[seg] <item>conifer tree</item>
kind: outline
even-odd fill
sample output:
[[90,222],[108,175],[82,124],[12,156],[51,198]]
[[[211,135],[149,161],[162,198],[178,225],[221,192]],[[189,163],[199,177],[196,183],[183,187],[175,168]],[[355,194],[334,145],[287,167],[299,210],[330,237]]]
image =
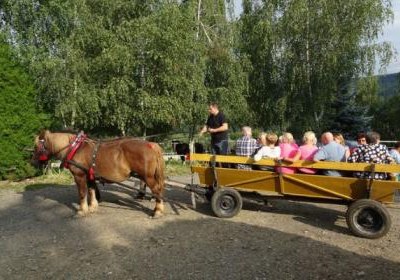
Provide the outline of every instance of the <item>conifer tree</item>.
[[351,139],[355,139],[359,132],[366,132],[370,130],[372,117],[368,115],[368,107],[359,104],[356,99],[357,93],[353,86],[348,87],[350,88],[345,88],[337,95],[332,107],[333,109],[333,115],[329,130],[342,133],[345,138]]
[[12,180],[34,175],[35,171],[29,162],[31,154],[28,150],[33,147],[34,136],[38,133],[40,128],[47,126],[49,124],[49,120],[47,116],[39,111],[36,105],[36,92],[32,80],[16,62],[12,54],[8,45],[0,38],[0,148],[0,180],[8,179]]

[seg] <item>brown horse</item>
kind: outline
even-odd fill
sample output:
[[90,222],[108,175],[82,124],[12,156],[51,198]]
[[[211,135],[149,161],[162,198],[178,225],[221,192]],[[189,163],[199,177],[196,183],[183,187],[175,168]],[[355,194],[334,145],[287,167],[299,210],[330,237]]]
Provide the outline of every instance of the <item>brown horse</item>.
[[162,215],[164,209],[162,195],[164,188],[164,163],[162,154],[162,150],[159,145],[155,143],[133,138],[123,138],[101,142],[94,141],[81,134],[76,135],[68,133],[55,133],[45,130],[40,133],[35,140],[35,148],[32,162],[37,165],[40,162],[46,161],[53,156],[63,161],[63,163],[71,172],[77,185],[80,199],[80,208],[77,215],[86,215],[90,212],[95,212],[98,206],[95,189],[88,187],[88,182],[94,183],[93,173],[101,180],[111,182],[121,182],[129,178],[130,174],[134,172],[148,185],[156,199],[156,205],[154,211],[154,216],[158,216]]

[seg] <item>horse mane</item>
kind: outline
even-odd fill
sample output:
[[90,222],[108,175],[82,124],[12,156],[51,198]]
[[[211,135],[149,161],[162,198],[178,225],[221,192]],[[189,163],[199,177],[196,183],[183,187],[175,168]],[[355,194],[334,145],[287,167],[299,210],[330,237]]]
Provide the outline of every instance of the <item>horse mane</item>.
[[[140,137],[130,136],[119,136],[111,138],[103,138],[105,139],[100,138],[96,138],[89,135],[87,135],[87,140],[90,141],[97,142],[99,141],[103,143],[111,143],[117,141],[125,140],[142,141],[148,141]],[[45,135],[50,132],[53,133],[66,133],[76,135],[81,131],[73,129],[66,128],[66,129],[51,131],[47,129],[42,129],[39,135],[39,139],[44,139]]]
[[119,137],[112,138],[98,139],[91,139],[96,141],[100,140],[102,142],[111,142],[123,140],[136,140],[138,141],[143,140],[142,138],[130,136],[123,136]]
[[46,128],[45,132],[46,130],[52,133],[62,133],[75,134],[75,135],[79,133],[79,131],[74,129],[66,128],[67,129],[63,129],[51,131],[47,129]]
[[100,142],[103,144],[111,144],[115,142],[127,140],[134,141],[147,141],[141,138],[128,136],[121,136],[123,137],[109,138],[101,139],[97,138],[93,138],[87,137],[85,141],[95,143]]

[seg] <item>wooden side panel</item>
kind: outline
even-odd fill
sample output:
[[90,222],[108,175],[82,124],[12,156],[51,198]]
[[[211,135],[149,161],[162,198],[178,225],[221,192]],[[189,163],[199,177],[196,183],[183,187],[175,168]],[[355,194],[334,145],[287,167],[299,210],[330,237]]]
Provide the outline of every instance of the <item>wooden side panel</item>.
[[[374,168],[376,173],[377,172],[400,173],[400,164],[381,164],[359,163],[333,162],[322,161],[317,163],[310,161],[302,161],[300,160],[293,163],[289,163],[281,162],[282,166],[295,167],[303,167],[321,169],[331,169],[351,171],[370,171]],[[221,155],[199,154],[191,154],[190,158],[194,161],[203,161],[208,162],[212,161],[219,162],[240,163],[245,164],[264,165],[271,166],[278,166],[278,163],[273,160],[269,159],[263,159],[257,162],[255,162],[252,158],[229,155]]]
[[[297,196],[301,197],[340,200],[351,200],[367,198],[368,194],[367,190],[369,185],[369,180],[361,179],[350,177],[334,177],[318,175],[290,174],[282,174],[282,179],[281,181],[278,173],[266,171],[252,171],[222,168],[216,168],[217,179],[220,186],[229,187],[247,191],[268,192],[272,194]],[[393,202],[395,189],[400,191],[400,182],[373,180],[370,198],[382,202],[389,203]],[[214,181],[214,173],[210,167],[192,166],[192,172],[198,173],[201,184],[212,185]]]
[[316,175],[290,174],[292,175],[284,175],[284,194],[288,194],[292,195],[310,197],[329,199],[341,199],[350,200],[363,198],[367,198],[367,181],[355,178],[335,177]]
[[389,203],[393,203],[394,201],[394,195],[395,191],[399,192],[400,190],[400,182],[392,181],[383,181],[375,180],[372,185],[371,191],[370,194],[370,198],[381,202]]
[[[265,171],[250,171],[234,169],[216,168],[217,175],[219,184],[222,186],[234,187],[240,189],[252,191],[267,191],[279,193],[280,192],[279,185],[279,178],[277,174],[273,172]],[[214,176],[211,168],[207,167],[202,167],[196,166],[192,168],[192,172],[198,173],[199,179],[201,184],[208,185],[212,185],[214,181]]]

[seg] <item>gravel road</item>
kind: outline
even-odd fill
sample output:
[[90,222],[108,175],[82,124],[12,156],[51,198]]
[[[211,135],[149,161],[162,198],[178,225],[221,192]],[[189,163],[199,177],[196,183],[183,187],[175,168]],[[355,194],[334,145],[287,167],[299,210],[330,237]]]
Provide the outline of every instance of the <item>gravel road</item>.
[[[345,206],[295,202],[284,200],[272,200],[270,206],[259,203],[246,203],[239,215],[231,219],[220,219],[213,216],[208,203],[197,202],[197,209],[192,209],[190,193],[175,187],[168,187],[165,193],[167,198],[165,216],[159,219],[151,219],[149,215],[155,203],[149,200],[140,201],[133,199],[131,191],[110,184],[101,187],[103,201],[98,212],[84,218],[74,218],[77,199],[77,191],[75,186],[50,185],[45,188],[16,193],[10,190],[0,189],[0,279],[205,279],[400,279],[400,209],[389,209],[394,224],[389,234],[379,240],[368,240],[353,236],[347,228],[344,216]],[[188,178],[177,177],[172,179],[186,182]]]

